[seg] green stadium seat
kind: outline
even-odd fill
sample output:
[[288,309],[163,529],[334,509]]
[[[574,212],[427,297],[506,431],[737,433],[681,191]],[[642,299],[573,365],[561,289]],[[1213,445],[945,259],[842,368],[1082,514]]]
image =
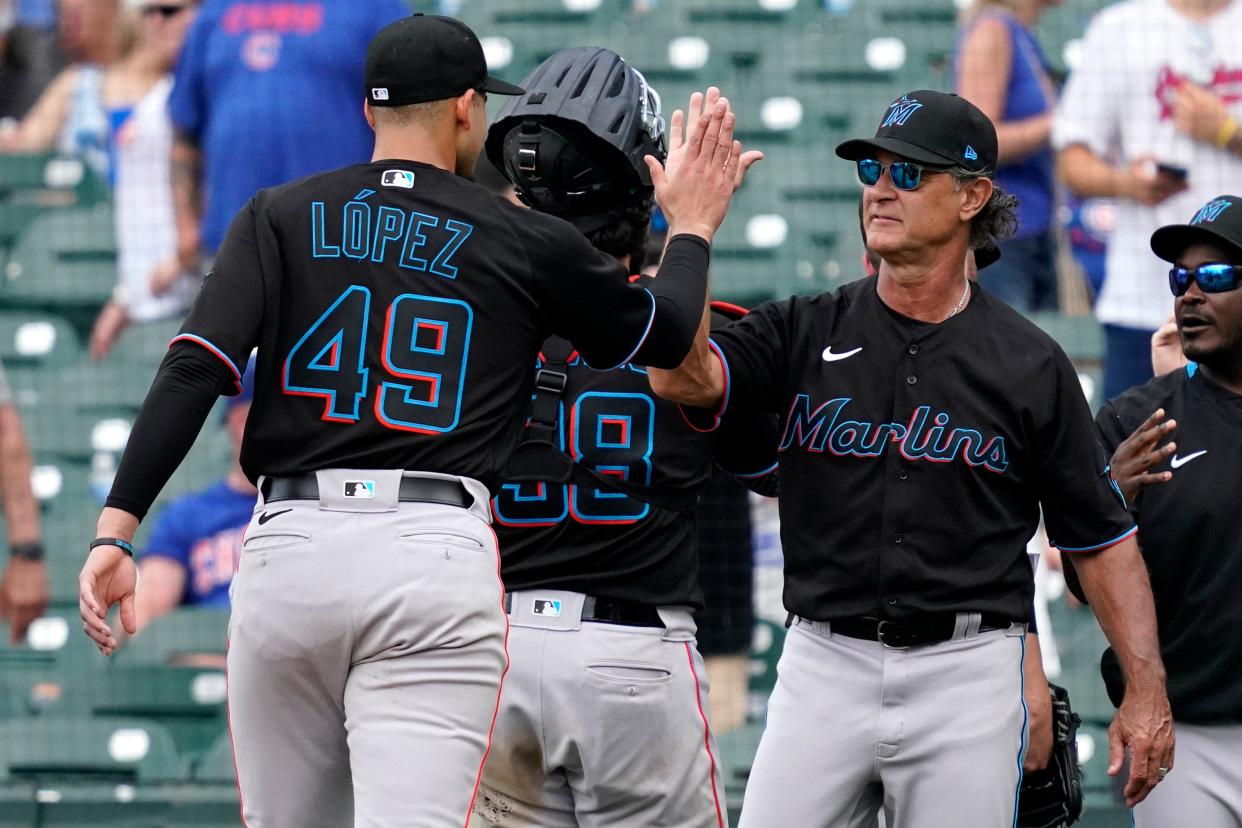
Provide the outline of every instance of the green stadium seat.
[[203,664],[208,659],[221,663],[226,653],[229,612],[225,609],[189,607],[180,609],[156,619],[145,629],[120,649],[113,657],[118,664],[169,664],[180,665]]
[[219,735],[213,745],[197,766],[194,772],[194,777],[198,782],[209,783],[232,784],[236,781],[236,768],[234,760],[231,736],[227,732]]
[[48,716],[28,719],[14,719],[0,722],[0,782],[37,779],[65,781],[73,779],[126,782],[170,782],[183,778],[184,772],[171,738],[161,725],[137,719],[99,719],[86,716]]
[[[128,665],[118,663],[98,674],[91,682],[68,688],[59,703],[48,707],[48,714],[87,714],[99,719],[109,718],[136,719],[158,723],[169,733],[180,757],[193,762],[203,756],[226,728],[225,700],[226,682],[223,668],[187,667],[142,664]],[[123,646],[134,646],[132,640]]]
[[11,306],[54,310],[58,308],[76,324],[87,325],[111,294],[116,282],[116,251],[111,208],[104,204],[92,207],[65,209],[42,214],[27,227],[15,245],[5,265],[4,300]]
[[53,314],[5,311],[0,313],[0,358],[7,373],[33,368],[44,370],[69,364],[81,357],[83,353],[81,344],[74,329],[66,320]]
[[739,728],[717,736],[718,760],[727,800],[731,808],[740,805],[763,729],[762,722],[751,722]]

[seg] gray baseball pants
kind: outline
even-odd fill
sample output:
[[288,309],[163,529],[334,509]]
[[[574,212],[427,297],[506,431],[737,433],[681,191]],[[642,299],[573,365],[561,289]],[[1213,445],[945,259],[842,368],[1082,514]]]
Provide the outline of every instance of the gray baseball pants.
[[951,826],[955,828],[1007,828],[1013,824],[1022,758],[1026,743],[1026,711],[1021,689],[1025,625],[979,633],[978,614],[960,614],[954,640],[899,651],[874,642],[832,634],[829,623],[797,619],[786,637],[766,723],[745,794],[739,828],[837,828],[874,827],[882,809],[888,828]]
[[[479,481],[459,479],[475,498],[470,509],[396,499],[402,471],[318,471],[320,501],[260,501],[247,531],[233,588],[228,658],[228,704],[244,821],[248,828],[460,828],[466,824],[487,748],[506,662],[506,627],[495,537],[489,525],[488,493]],[[373,481],[373,498],[345,498],[346,481]]]
[[1242,828],[1242,725],[1198,725],[1175,721],[1176,745],[1175,764],[1169,774],[1133,811],[1135,828],[1169,828],[1173,826],[1193,826],[1197,828]]
[[[558,590],[512,592],[509,644],[511,659],[490,751],[475,809],[480,818],[474,824],[521,828],[726,828],[727,811],[716,747],[706,718],[708,689],[703,662],[694,643],[695,625],[688,609],[660,608],[664,629],[581,621],[583,594]],[[559,616],[535,614],[535,602],[559,601]]]

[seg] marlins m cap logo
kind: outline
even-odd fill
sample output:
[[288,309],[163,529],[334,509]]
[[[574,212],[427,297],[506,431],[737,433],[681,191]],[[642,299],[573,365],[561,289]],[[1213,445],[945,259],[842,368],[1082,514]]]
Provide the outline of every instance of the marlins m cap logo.
[[406,170],[387,170],[382,173],[381,182],[382,186],[410,189],[414,187],[415,176],[413,172]]
[[903,126],[914,113],[924,105],[920,102],[903,95],[901,99],[891,104],[884,120],[881,124],[881,128],[896,126]]
[[1232,206],[1231,201],[1224,199],[1216,199],[1203,206],[1195,215],[1190,224],[1195,225],[1214,222],[1226,209]]

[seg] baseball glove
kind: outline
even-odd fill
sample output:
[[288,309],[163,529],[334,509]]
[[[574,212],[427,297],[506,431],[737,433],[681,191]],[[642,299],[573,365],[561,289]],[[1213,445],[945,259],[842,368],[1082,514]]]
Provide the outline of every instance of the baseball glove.
[[1076,733],[1082,719],[1071,709],[1067,690],[1051,683],[1052,705],[1053,749],[1047,766],[1042,770],[1024,774],[1020,790],[1017,824],[1023,828],[1062,828],[1074,824],[1080,818],[1083,803],[1082,774],[1078,759]]

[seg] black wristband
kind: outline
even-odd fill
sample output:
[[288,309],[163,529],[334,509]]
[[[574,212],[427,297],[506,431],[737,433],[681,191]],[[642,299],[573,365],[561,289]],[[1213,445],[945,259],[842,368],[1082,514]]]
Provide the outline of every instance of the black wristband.
[[10,546],[10,558],[35,562],[44,560],[44,548],[41,541],[36,540],[22,543],[14,544]]
[[92,550],[99,546],[110,545],[115,546],[123,550],[128,556],[133,557],[134,551],[132,544],[120,538],[108,537],[101,537],[92,541],[88,547]]

